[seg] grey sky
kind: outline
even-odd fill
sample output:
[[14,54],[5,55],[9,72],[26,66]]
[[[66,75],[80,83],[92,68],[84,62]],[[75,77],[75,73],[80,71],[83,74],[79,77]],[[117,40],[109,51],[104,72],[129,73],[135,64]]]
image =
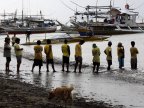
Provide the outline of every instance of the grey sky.
[[[96,5],[96,0],[0,0],[0,13],[3,13],[5,9],[5,12],[15,12],[16,8],[17,9],[19,14],[21,13],[22,5],[22,1],[23,1],[23,7],[25,14],[39,14],[40,9],[45,16],[46,14],[46,17],[55,19],[59,20],[63,22],[66,22],[70,19],[68,18],[74,14],[74,12],[67,8],[61,1],[63,1],[66,5],[75,10],[77,7],[77,10],[84,10],[84,9],[79,7],[72,3],[73,2],[74,2],[82,6],[92,5]],[[136,11],[140,13],[140,17],[143,17],[144,19],[144,0],[112,0],[112,4],[113,4],[118,7],[123,8],[127,1],[129,5],[133,8],[136,8]],[[111,0],[98,0],[98,6],[99,5],[109,5],[110,1]]]

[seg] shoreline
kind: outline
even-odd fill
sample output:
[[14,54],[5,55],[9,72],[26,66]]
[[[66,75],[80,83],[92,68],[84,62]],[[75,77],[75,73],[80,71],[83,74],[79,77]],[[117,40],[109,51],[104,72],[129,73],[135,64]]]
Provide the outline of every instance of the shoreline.
[[[17,81],[19,80],[8,79],[2,78],[0,75],[0,94],[1,92],[0,98],[1,102],[0,103],[0,107],[7,108],[16,108],[14,107],[23,108],[64,108],[64,105],[61,106],[61,107],[53,101],[49,100],[48,97],[49,90],[48,90],[45,88],[36,86],[32,84],[30,84],[23,82]],[[76,98],[76,96],[73,100],[73,101],[72,105],[68,105],[67,108],[120,108],[118,107],[112,107],[112,105],[109,105],[103,102],[85,102],[85,99],[83,98]]]

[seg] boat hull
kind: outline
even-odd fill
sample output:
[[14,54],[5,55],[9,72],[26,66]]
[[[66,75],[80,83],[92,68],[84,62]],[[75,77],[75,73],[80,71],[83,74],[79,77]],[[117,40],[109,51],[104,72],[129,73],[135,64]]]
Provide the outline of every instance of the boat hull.
[[144,33],[144,30],[138,29],[127,29],[123,28],[119,29],[116,29],[116,27],[112,27],[108,26],[107,27],[101,26],[102,27],[98,26],[94,26],[96,27],[92,27],[89,29],[79,28],[78,31],[80,35],[81,36],[85,36],[100,35],[113,35],[128,34],[143,33]]
[[79,32],[80,36],[86,36],[99,35],[114,35],[127,34],[131,34],[140,33],[144,33],[144,32],[138,31],[128,31],[124,30],[126,31],[122,30],[116,30],[112,31],[100,31],[90,32],[92,33],[88,32]]
[[45,33],[51,33],[56,31],[56,27],[50,27],[36,28],[11,28],[13,27],[9,28],[11,27],[4,28],[6,27],[1,28],[3,29],[3,32],[5,32],[9,34],[27,34],[27,33],[29,30],[31,34]]

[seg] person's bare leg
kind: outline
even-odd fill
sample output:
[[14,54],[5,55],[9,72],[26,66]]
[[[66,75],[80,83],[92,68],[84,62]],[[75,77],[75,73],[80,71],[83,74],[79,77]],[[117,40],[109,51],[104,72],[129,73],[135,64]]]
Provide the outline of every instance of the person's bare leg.
[[82,62],[81,64],[80,62],[79,67],[79,73],[81,73]]
[[69,63],[66,64],[67,68],[67,72],[69,72]]
[[35,65],[33,64],[31,72],[32,71],[33,72]]
[[57,72],[56,71],[54,67],[54,63],[52,63],[52,66],[53,72]]
[[5,67],[5,71],[8,71],[7,64],[7,63],[6,61]]
[[77,63],[76,61],[75,66],[74,72],[76,72],[77,67],[78,65],[78,61]]
[[19,71],[20,67],[20,64],[22,63],[18,63],[17,66],[17,71],[19,74],[20,69]]
[[95,70],[96,65],[93,65],[93,73]]
[[49,72],[49,63],[46,63],[47,72]]
[[64,69],[64,63],[62,63],[62,71],[66,71]]
[[96,70],[97,74],[99,70],[99,66],[101,65],[97,65],[97,72]]
[[39,75],[41,72],[41,66],[39,64]]
[[8,62],[7,65],[7,70],[10,71],[9,66],[10,62]]

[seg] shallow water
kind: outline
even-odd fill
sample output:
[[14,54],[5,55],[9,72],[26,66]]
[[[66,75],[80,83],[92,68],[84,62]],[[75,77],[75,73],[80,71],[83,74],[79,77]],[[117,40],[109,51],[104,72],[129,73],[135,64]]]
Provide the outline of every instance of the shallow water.
[[[75,89],[74,88],[74,93],[76,93],[80,96],[87,98],[87,101],[91,101],[100,100],[104,101],[108,103],[112,103],[114,105],[123,105],[127,107],[128,108],[143,108],[144,106],[144,88],[143,84],[144,78],[144,72],[143,68],[144,64],[143,55],[144,51],[143,47],[144,39],[144,34],[134,34],[132,35],[113,36],[108,39],[113,42],[112,48],[113,54],[113,59],[112,72],[108,72],[104,69],[102,69],[100,74],[92,74],[91,69],[91,67],[83,68],[83,72],[82,74],[76,73],[64,73],[59,70],[61,70],[61,66],[60,65],[56,65],[56,70],[59,71],[55,73],[49,72],[51,73],[46,73],[45,70],[45,63],[42,69],[42,74],[38,74],[38,69],[36,66],[34,74],[30,72],[33,61],[30,61],[26,59],[23,59],[23,61],[20,74],[16,74],[16,62],[15,57],[12,56],[11,69],[14,71],[7,74],[5,74],[4,69],[4,64],[5,58],[2,57],[0,63],[1,71],[3,76],[6,77],[28,82],[36,85],[45,87],[49,89],[57,87],[62,85],[66,85],[73,84]],[[102,41],[104,42],[87,42],[82,46],[83,50],[83,60],[84,64],[87,64],[91,66],[92,60],[92,53],[91,55],[92,44],[95,43],[100,47],[101,51],[101,65],[102,67],[106,67],[107,63],[105,59],[106,57],[103,52],[104,50],[107,46],[107,41]],[[140,52],[138,56],[138,70],[136,71],[131,71],[130,68],[130,53],[129,51],[130,47],[130,43],[133,39],[136,43],[136,46]],[[122,71],[118,69],[118,64],[116,52],[117,44],[118,42],[122,42],[125,48],[126,53],[125,64],[125,70],[122,70]],[[61,59],[61,45],[59,44],[57,45],[53,45],[53,49],[54,55],[57,58]],[[24,49],[25,55],[27,59],[30,53],[33,55],[33,46],[22,46]],[[74,61],[74,48],[75,44],[70,44],[71,52],[71,61]],[[46,35],[32,35],[32,40],[43,39]],[[21,43],[25,42],[25,36],[23,35],[18,35],[21,39]],[[5,36],[1,36],[0,39],[0,43],[2,47],[3,44],[3,40]],[[56,36],[60,34],[48,34],[47,33],[47,37],[50,35]],[[71,67],[72,72],[73,71],[73,67]],[[2,56],[2,53],[0,53],[0,56]]]

